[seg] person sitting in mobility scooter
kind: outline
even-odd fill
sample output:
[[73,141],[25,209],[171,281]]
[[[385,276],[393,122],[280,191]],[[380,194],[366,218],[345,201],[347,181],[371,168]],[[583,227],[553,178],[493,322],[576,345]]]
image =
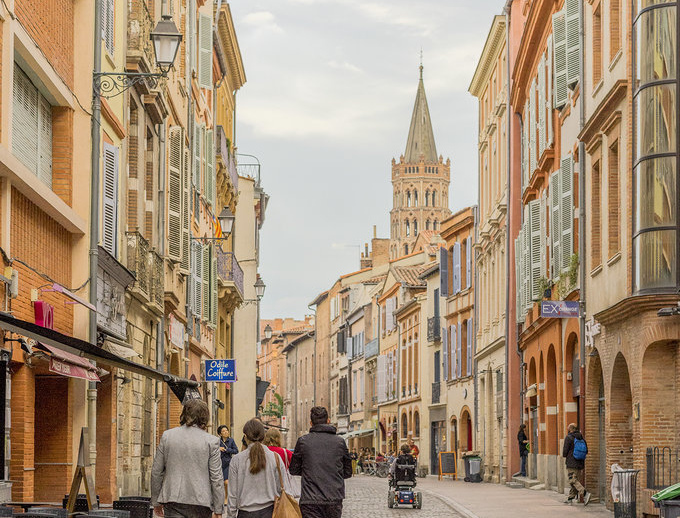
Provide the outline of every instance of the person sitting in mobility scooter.
[[410,453],[410,447],[406,444],[402,445],[400,454],[391,465],[390,470],[388,497],[388,507],[391,508],[401,505],[408,505],[418,509],[422,508],[422,493],[413,491],[416,485],[416,461]]

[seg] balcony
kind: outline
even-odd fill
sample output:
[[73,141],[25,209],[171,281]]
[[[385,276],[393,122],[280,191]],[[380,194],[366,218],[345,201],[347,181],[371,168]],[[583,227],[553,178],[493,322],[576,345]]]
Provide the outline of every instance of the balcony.
[[366,343],[364,351],[364,356],[365,360],[378,356],[379,348],[378,339],[376,338]]
[[127,232],[127,268],[135,275],[136,279],[132,287],[149,301],[150,279],[150,270],[151,264],[149,254],[150,249],[148,241],[142,235],[137,232]]
[[150,294],[151,303],[156,307],[154,308],[162,313],[164,310],[164,262],[162,257],[153,250],[151,253],[151,265]]
[[[234,194],[238,192],[238,173],[235,159],[230,149],[230,143],[222,126],[217,126],[216,130],[217,146],[216,154],[217,156],[218,162],[226,171],[227,175],[231,182],[231,190]],[[227,200],[227,206],[231,201]]]
[[441,338],[440,316],[435,316],[428,318],[427,336],[428,342],[433,343],[440,342]]
[[338,415],[347,415],[349,414],[348,410],[348,406],[344,404],[342,404],[338,406]]
[[217,274],[220,286],[218,295],[220,299],[226,299],[228,308],[230,310],[237,306],[243,301],[244,295],[244,276],[243,271],[233,253],[222,251],[220,247],[216,247],[217,255]]
[[440,402],[441,388],[441,382],[433,382],[432,385],[432,404],[439,404]]

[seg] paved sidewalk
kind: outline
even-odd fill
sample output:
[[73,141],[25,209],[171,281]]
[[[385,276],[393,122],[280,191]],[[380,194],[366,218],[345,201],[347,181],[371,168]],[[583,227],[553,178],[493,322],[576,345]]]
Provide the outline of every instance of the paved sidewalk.
[[427,492],[431,492],[442,498],[461,514],[467,518],[542,518],[550,517],[579,518],[613,518],[613,514],[600,504],[592,501],[586,508],[581,504],[564,504],[566,496],[553,491],[510,488],[504,485],[487,483],[467,483],[461,480],[454,481],[449,478],[439,481],[437,477],[429,476],[425,479],[418,479],[418,488],[424,492],[423,501],[427,499]]

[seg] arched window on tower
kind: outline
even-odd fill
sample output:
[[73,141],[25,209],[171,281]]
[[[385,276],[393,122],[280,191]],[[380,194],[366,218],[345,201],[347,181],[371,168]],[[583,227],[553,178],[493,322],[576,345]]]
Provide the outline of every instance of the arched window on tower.
[[418,234],[418,222],[415,218],[413,221],[413,232],[414,236]]
[[429,219],[427,219],[426,222],[426,230],[430,230],[430,226],[431,224]]
[[408,244],[405,244],[404,247],[404,255],[408,255]]
[[416,189],[414,192],[414,207],[418,207],[418,192]]
[[435,207],[436,207],[436,191],[433,191],[432,194],[432,206]]
[[405,233],[406,237],[410,237],[410,222],[408,221],[406,221],[405,226]]
[[428,189],[425,194],[425,205],[426,207],[429,206],[429,202],[430,192]]
[[438,228],[438,221],[435,219],[433,223],[433,230],[437,230]]
[[411,207],[411,195],[410,191],[407,191],[406,194],[407,207]]

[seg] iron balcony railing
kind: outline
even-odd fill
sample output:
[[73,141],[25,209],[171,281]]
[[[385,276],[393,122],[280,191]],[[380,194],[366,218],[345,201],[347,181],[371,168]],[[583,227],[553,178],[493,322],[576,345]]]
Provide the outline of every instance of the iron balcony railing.
[[647,489],[659,490],[676,483],[680,482],[679,471],[679,465],[680,459],[678,455],[678,450],[670,447],[648,447],[646,451],[646,467]]
[[367,359],[372,358],[378,356],[379,350],[378,338],[376,338],[366,343],[364,350],[364,358]]
[[235,256],[232,252],[224,252],[217,246],[217,270],[218,278],[224,282],[233,282],[239,291],[241,297],[243,297],[244,291],[244,276],[243,271],[238,262]]
[[260,183],[260,164],[253,163],[249,163],[245,164],[239,163],[237,167],[239,176],[246,177],[255,180],[257,185],[261,184]]
[[138,289],[149,298],[151,260],[149,256],[150,247],[148,242],[142,235],[136,232],[127,232],[127,268],[134,274],[136,279],[134,285]]
[[234,155],[231,153],[226,135],[222,126],[217,126],[217,151],[219,155],[221,155],[223,161],[226,165],[228,173],[235,191],[238,191],[238,174],[236,162]]
[[436,342],[440,341],[441,337],[440,317],[438,316],[428,318],[428,323],[427,331],[428,335],[427,336],[429,342]]
[[164,310],[164,262],[162,257],[154,251],[151,254],[152,263],[153,263],[151,270],[151,288],[150,299],[159,309]]
[[441,388],[440,382],[433,382],[432,385],[432,404],[440,404]]

